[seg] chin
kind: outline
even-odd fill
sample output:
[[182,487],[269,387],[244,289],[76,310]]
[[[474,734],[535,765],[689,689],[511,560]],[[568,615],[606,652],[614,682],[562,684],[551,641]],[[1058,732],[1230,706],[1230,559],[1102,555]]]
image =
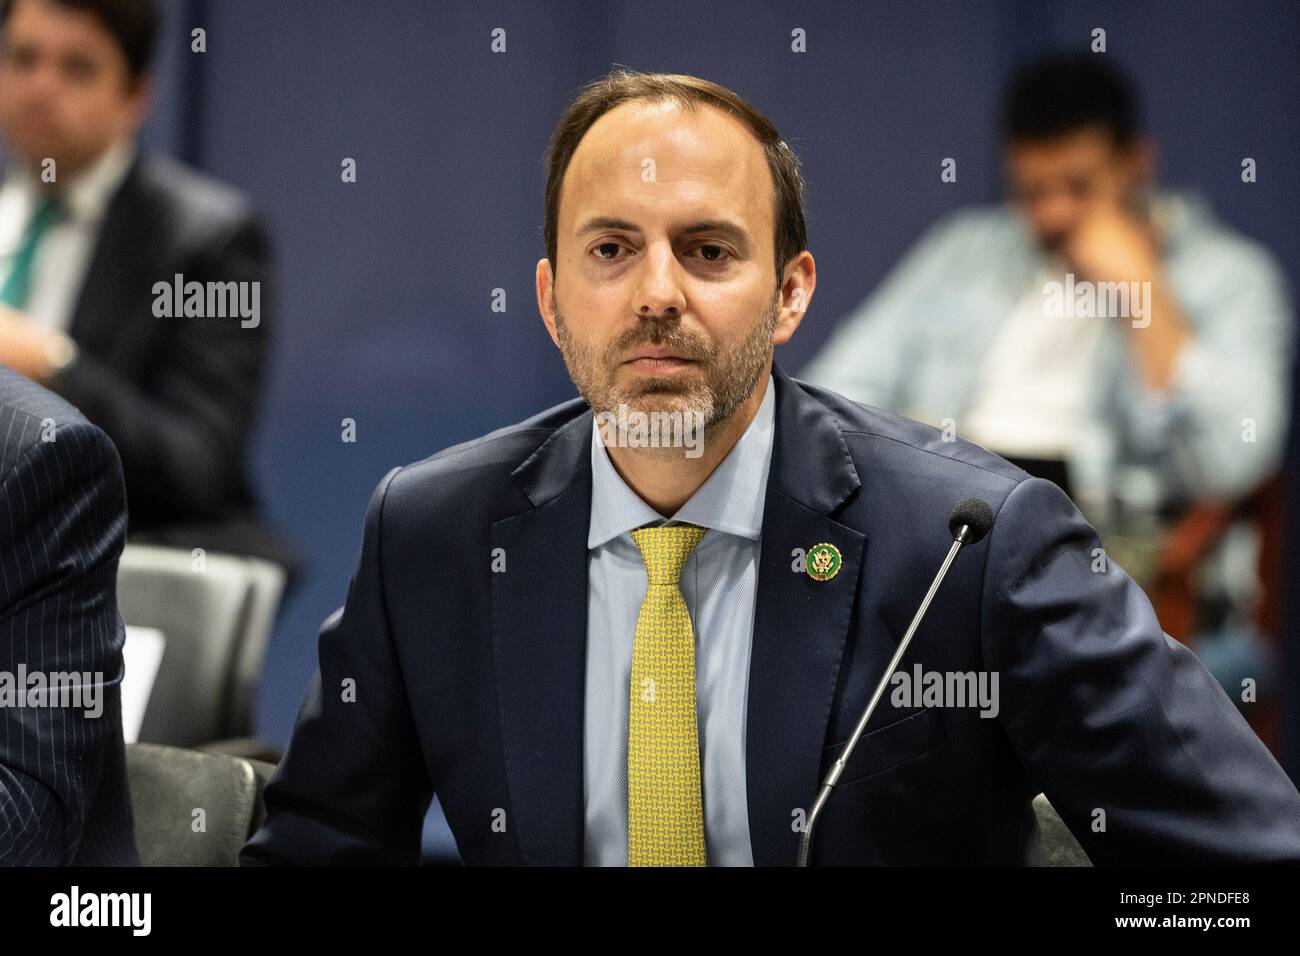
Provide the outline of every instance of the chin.
[[71,167],[75,164],[71,161],[65,142],[45,136],[26,136],[21,133],[10,138],[18,154],[27,158],[29,162],[38,165],[46,158],[52,158],[57,167]]

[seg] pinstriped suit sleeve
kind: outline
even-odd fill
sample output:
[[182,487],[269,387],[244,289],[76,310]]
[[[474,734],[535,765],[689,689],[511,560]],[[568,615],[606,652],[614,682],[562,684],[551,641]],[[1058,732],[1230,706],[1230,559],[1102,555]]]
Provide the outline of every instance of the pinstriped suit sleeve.
[[121,773],[123,749],[119,699],[124,631],[116,604],[116,573],[127,525],[123,479],[117,452],[102,430],[78,420],[61,423],[53,431],[54,441],[41,440],[42,421],[23,412],[6,409],[0,417],[6,448],[20,447],[16,460],[10,455],[0,485],[0,669],[16,678],[19,671],[88,673],[99,685],[99,716],[88,700],[0,706],[0,865],[67,865],[78,857],[89,807],[99,794],[116,790],[125,801],[125,782],[109,776]]

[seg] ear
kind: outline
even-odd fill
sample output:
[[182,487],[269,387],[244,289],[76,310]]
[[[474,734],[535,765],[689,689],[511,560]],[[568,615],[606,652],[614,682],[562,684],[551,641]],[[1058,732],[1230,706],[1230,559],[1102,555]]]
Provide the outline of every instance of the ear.
[[816,272],[815,261],[811,253],[805,249],[786,266],[781,292],[781,301],[772,340],[774,345],[782,345],[790,339],[806,314],[812,298],[816,283]]
[[133,133],[141,127],[152,111],[154,104],[155,85],[153,75],[149,73],[144,73],[134,81],[132,86],[127,95],[128,99],[129,124]]
[[1158,147],[1154,140],[1144,135],[1136,138],[1131,148],[1130,161],[1130,172],[1135,185],[1139,188],[1154,181],[1158,152]]
[[559,348],[559,343],[555,323],[554,292],[554,276],[549,258],[544,257],[538,261],[535,271],[535,283],[538,308],[545,326],[554,344]]

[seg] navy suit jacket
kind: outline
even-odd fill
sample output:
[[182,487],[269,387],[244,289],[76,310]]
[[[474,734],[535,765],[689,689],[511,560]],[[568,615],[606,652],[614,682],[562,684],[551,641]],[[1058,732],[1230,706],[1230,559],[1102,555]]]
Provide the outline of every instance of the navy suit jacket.
[[[245,197],[227,186],[164,157],[140,151],[109,201],[74,307],[69,333],[80,349],[78,357],[49,386],[110,435],[121,459],[130,505],[130,535],[156,543],[256,555],[278,562],[293,574],[301,561],[296,544],[262,520],[245,472],[244,458],[257,410],[271,327],[267,277],[269,256],[266,231]],[[172,283],[178,273],[187,281],[260,283],[260,323],[244,328],[239,318],[177,318],[154,315],[156,282]]]
[[[959,555],[902,664],[932,671],[998,671],[1001,711],[991,720],[970,709],[880,705],[818,822],[814,864],[1021,863],[1035,832],[1031,799],[1042,790],[1095,863],[1300,861],[1300,793],[1190,650],[1164,634],[1144,593],[1119,567],[1096,571],[1098,536],[1063,492],[974,444],[791,378],[776,366],[776,436],[765,503],[747,711],[746,778],[750,837],[756,865],[793,865],[800,818],[841,750],[949,547],[948,513],[965,496],[981,497],[997,516],[989,535]],[[591,410],[578,399],[386,475],[369,504],[359,562],[344,606],[324,623],[319,663],[282,764],[267,789],[268,820],[242,851],[244,863],[416,863],[423,811],[436,790],[465,864],[580,865],[583,842],[583,744]],[[839,574],[821,583],[799,570],[795,551],[832,542],[843,556]]]
[[12,686],[22,672],[102,674],[99,715],[77,706],[0,705],[0,865],[138,865],[126,771],[120,707],[124,628],[117,610],[116,572],[127,529],[126,499],[119,456],[107,436],[68,403],[0,365],[0,668]]

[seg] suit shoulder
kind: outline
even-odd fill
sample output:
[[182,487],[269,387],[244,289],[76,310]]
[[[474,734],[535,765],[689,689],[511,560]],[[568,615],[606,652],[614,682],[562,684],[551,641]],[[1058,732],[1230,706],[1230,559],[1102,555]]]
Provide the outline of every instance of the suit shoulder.
[[149,154],[140,156],[135,184],[152,202],[166,207],[172,213],[172,221],[181,229],[225,232],[257,219],[251,200],[243,192],[204,173],[185,166],[167,156]]
[[856,465],[865,476],[879,477],[881,473],[913,474],[930,471],[958,479],[977,479],[980,486],[992,485],[1007,493],[1029,474],[1005,459],[979,445],[930,425],[884,409],[855,401],[829,389],[800,381],[801,387],[824,405],[834,417]]
[[977,251],[1003,247],[1023,240],[1023,231],[1009,207],[1000,203],[962,207],[951,211],[942,216],[931,225],[926,235],[932,242],[956,254],[967,255]]
[[115,446],[103,430],[87,420],[79,410],[60,396],[7,368],[0,366],[0,468],[5,478],[22,460],[33,458],[35,451],[51,445],[47,438],[52,425],[55,440],[71,441],[74,454],[90,468],[101,468],[121,474],[120,460]]
[[390,500],[396,499],[399,508],[408,500],[425,504],[453,503],[459,506],[503,500],[507,496],[518,497],[521,504],[525,501],[510,479],[511,473],[534,453],[561,427],[586,411],[588,406],[582,398],[575,398],[551,407],[519,422],[500,428],[474,439],[453,445],[419,461],[400,467],[390,476],[387,495]]
[[102,449],[106,445],[106,454],[116,457],[116,450],[107,435],[88,421],[76,407],[58,395],[6,367],[0,367],[0,478],[7,478],[17,464],[32,456],[49,434],[52,426],[56,438],[74,429],[79,442],[83,439]]
[[0,411],[7,415],[22,414],[39,420],[49,418],[60,424],[76,422],[87,423],[86,419],[78,409],[60,396],[7,367],[0,366]]

